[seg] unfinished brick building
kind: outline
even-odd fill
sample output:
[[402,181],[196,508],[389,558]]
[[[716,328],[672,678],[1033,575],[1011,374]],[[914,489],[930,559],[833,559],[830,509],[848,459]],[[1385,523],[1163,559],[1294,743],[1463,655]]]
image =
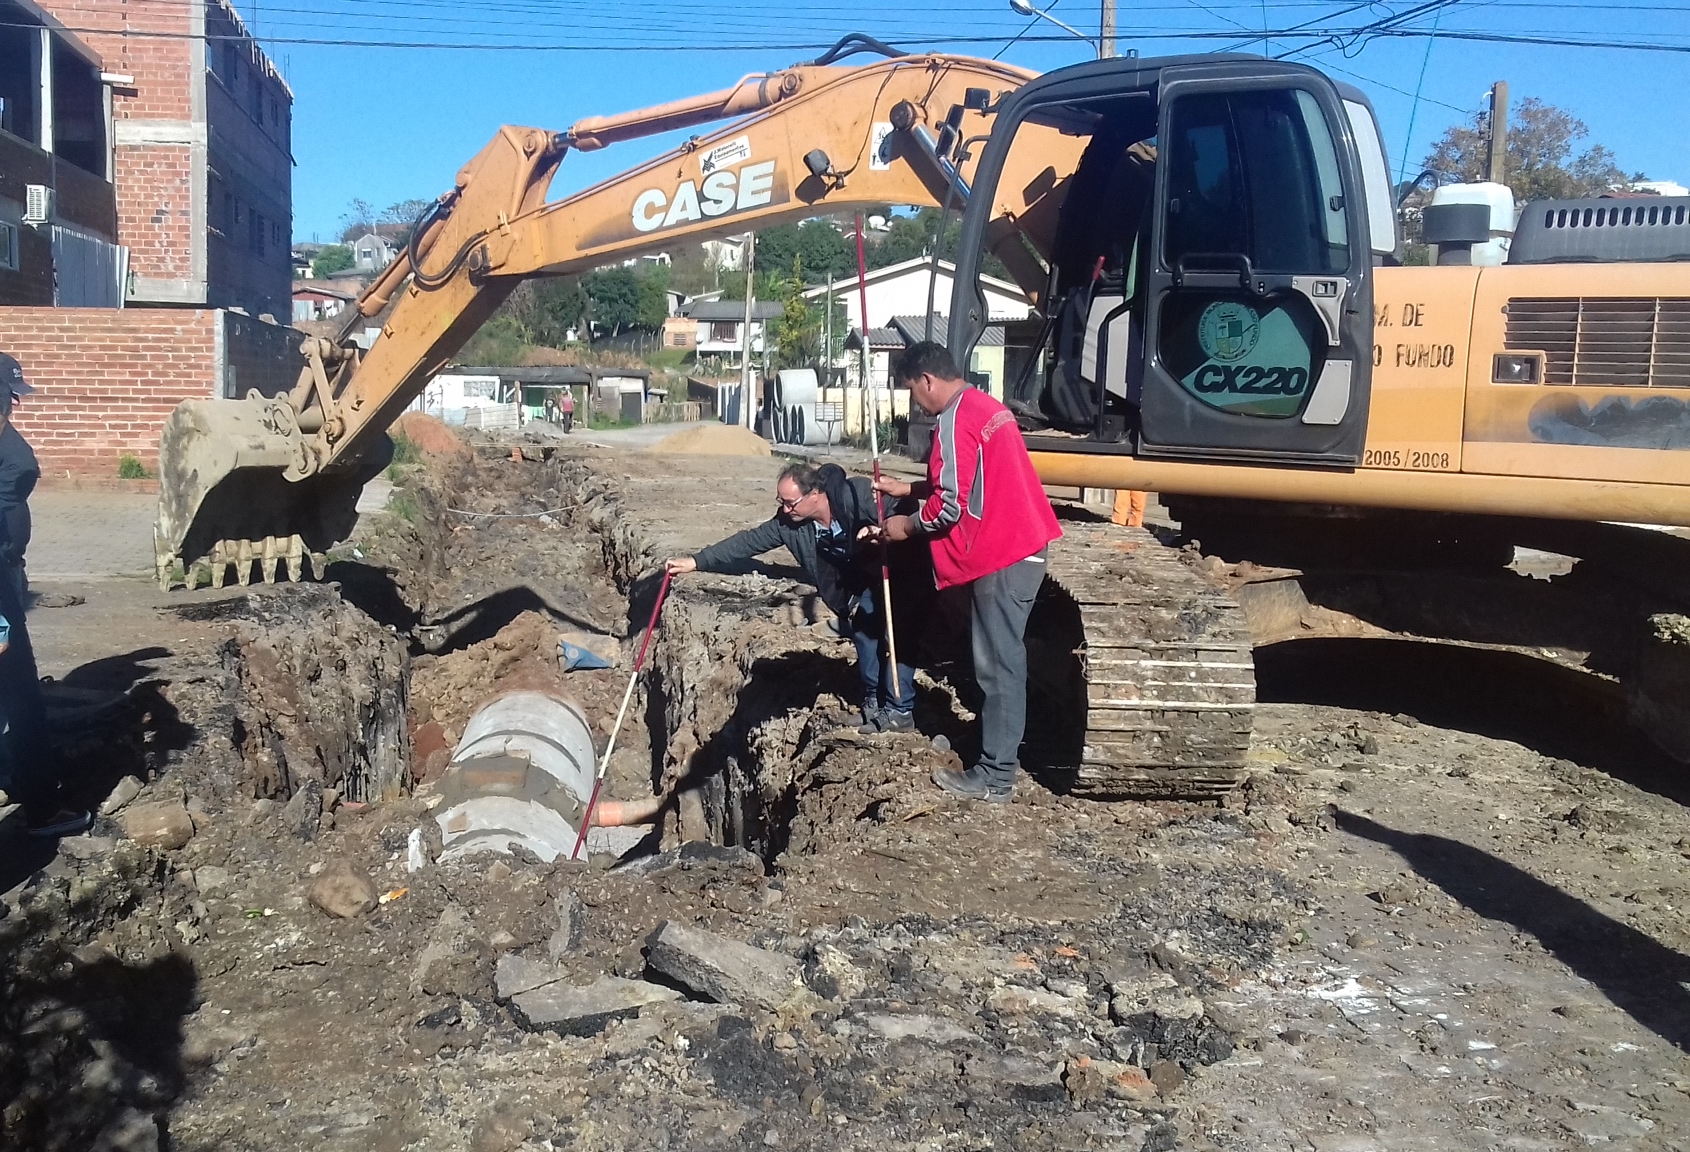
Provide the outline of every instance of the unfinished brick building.
[[[135,4],[119,0],[0,0],[0,25],[21,25],[0,47],[0,227],[11,222],[29,267],[0,267],[0,306],[0,336],[0,348],[15,354],[40,391],[19,413],[18,423],[35,445],[46,475],[114,474],[124,454],[154,465],[162,420],[179,399],[275,391],[293,384],[298,335],[287,324],[291,306],[291,91],[225,0]],[[47,221],[30,224],[8,206],[25,171],[44,173],[55,183]]]

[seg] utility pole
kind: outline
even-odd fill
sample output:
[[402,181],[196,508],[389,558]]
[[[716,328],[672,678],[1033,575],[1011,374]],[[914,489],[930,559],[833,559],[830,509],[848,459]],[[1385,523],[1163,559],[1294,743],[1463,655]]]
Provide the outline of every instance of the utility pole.
[[1116,0],[1101,0],[1101,13],[1099,51],[1099,58],[1110,58],[1116,56]]
[[1487,181],[1500,184],[1506,182],[1506,154],[1508,127],[1508,84],[1504,81],[1498,81],[1492,85],[1490,92],[1489,125],[1489,150],[1487,170]]
[[746,276],[745,311],[742,344],[742,382],[740,417],[739,423],[747,429],[754,428],[753,408],[752,328],[754,301],[754,265],[755,233],[747,233],[743,251],[743,258]]

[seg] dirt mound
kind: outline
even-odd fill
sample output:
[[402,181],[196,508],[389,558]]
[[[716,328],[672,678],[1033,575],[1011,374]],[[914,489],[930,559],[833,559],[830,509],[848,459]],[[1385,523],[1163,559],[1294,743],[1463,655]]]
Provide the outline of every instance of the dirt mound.
[[426,454],[440,456],[455,456],[467,453],[468,449],[451,429],[438,418],[419,412],[406,412],[392,426],[393,432],[406,437]]
[[772,452],[768,442],[738,425],[710,424],[687,429],[673,434],[649,447],[647,451],[660,453],[732,456],[770,456]]

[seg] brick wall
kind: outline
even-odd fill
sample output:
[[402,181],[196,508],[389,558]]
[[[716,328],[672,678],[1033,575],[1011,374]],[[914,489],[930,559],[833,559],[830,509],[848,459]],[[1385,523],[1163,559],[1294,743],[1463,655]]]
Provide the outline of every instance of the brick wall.
[[[111,0],[44,0],[42,7],[72,28],[101,30],[77,33],[80,39],[101,56],[106,71],[135,76],[134,88],[113,90],[114,132],[123,120],[189,122],[194,118],[195,86],[203,90],[204,80],[197,65],[201,48],[197,40],[179,38],[197,32],[192,3],[142,4],[115,3]],[[141,278],[194,280],[195,217],[194,158],[189,144],[117,144],[113,148],[119,242],[130,248],[130,271]],[[166,34],[170,36],[120,34],[125,32]]]
[[130,452],[156,469],[158,440],[166,417],[181,399],[214,396],[219,374],[216,333],[220,313],[205,309],[124,309],[0,308],[0,347],[18,359],[35,391],[14,413],[16,425],[33,446],[46,476],[116,476],[120,455]]

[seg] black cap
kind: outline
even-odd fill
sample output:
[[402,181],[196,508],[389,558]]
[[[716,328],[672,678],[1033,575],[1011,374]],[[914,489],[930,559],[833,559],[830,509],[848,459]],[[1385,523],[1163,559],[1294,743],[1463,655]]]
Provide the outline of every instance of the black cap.
[[14,396],[21,397],[31,394],[35,389],[25,381],[22,369],[17,360],[8,354],[0,353],[0,387],[6,387]]

